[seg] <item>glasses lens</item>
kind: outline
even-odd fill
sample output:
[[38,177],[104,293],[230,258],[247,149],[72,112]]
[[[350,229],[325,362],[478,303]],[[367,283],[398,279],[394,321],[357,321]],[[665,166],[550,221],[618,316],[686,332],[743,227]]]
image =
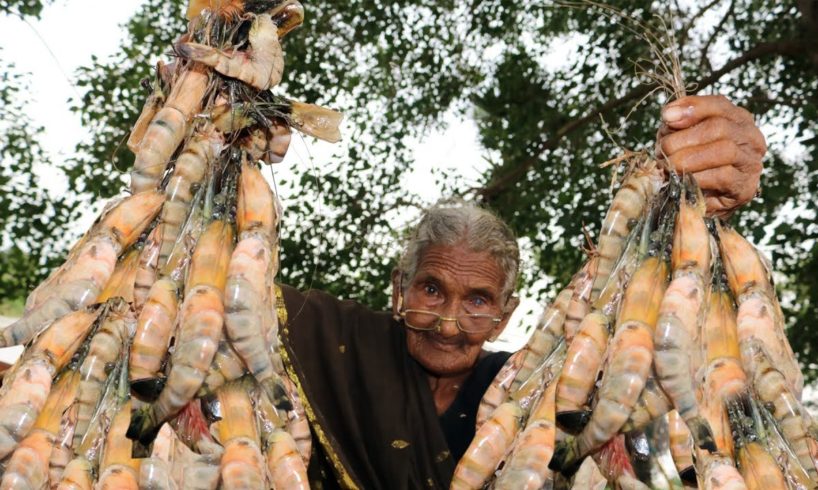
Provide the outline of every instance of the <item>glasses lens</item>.
[[408,327],[419,330],[431,330],[435,328],[440,317],[437,314],[429,312],[412,310],[407,310],[404,315],[405,322]]
[[474,314],[464,314],[457,317],[462,330],[468,333],[482,333],[491,330],[497,323],[496,318],[490,315]]

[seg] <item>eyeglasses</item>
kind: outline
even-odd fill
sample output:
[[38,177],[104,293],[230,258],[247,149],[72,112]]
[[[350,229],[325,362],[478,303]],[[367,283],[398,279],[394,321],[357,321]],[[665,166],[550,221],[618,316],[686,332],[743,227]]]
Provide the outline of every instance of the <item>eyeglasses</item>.
[[437,313],[423,310],[407,309],[400,312],[400,315],[404,320],[405,325],[409,328],[421,331],[430,331],[435,330],[440,331],[440,327],[443,321],[454,321],[461,332],[473,334],[487,332],[495,327],[502,321],[502,317],[495,317],[489,314],[466,313],[457,315],[456,317],[444,317]]

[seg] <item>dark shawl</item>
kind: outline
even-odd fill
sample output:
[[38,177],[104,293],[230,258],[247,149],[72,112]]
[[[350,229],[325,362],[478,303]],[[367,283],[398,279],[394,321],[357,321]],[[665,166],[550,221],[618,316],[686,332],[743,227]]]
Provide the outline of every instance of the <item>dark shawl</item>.
[[280,330],[286,364],[304,399],[313,432],[319,441],[310,464],[310,477],[318,488],[333,488],[331,471],[342,488],[388,489],[447,488],[455,466],[439,423],[427,377],[421,366],[408,355],[404,329],[388,314],[374,312],[352,301],[340,301],[326,293],[311,291],[303,294],[291,288],[282,286],[288,321]]

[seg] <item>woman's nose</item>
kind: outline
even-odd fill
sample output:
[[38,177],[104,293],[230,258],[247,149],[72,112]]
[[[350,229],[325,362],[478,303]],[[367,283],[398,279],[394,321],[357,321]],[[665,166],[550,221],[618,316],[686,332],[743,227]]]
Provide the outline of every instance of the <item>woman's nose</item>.
[[457,321],[455,317],[441,317],[441,318],[438,330],[438,334],[443,337],[447,338],[456,336],[459,332]]

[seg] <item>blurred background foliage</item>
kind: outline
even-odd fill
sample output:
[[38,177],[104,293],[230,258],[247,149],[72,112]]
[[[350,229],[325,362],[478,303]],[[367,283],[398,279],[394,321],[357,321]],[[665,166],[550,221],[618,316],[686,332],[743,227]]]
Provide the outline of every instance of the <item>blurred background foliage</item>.
[[[410,143],[444,126],[451,117],[475,122],[488,166],[479,182],[467,182],[457,175],[437,174],[447,193],[481,200],[512,224],[531,259],[525,265],[521,286],[545,299],[567,280],[582,260],[583,226],[595,236],[609,200],[610,173],[598,167],[624,150],[652,148],[663,96],[635,70],[634,61],[653,59],[647,42],[632,29],[663,37],[669,25],[690,93],[721,93],[754,112],[770,138],[761,196],[732,220],[771,255],[790,322],[789,336],[811,379],[818,375],[818,336],[811,331],[818,315],[818,265],[816,213],[818,188],[818,8],[813,0],[696,0],[667,2],[624,0],[615,4],[634,20],[628,22],[597,7],[571,8],[549,2],[521,2],[509,0],[305,0],[306,25],[286,39],[287,70],[284,91],[296,98],[336,108],[346,114],[346,143],[330,161],[294,169],[297,195],[290,200],[282,247],[283,281],[297,286],[319,288],[378,307],[386,307],[389,274],[399,252],[400,216],[429,204],[400,186],[413,161]],[[38,144],[45,135],[25,119],[26,78],[0,61],[0,206],[2,245],[0,252],[0,295],[10,301],[20,300],[65,253],[65,231],[84,203],[120,193],[133,157],[122,144],[147,95],[138,82],[152,72],[151,59],[171,57],[169,46],[184,29],[184,0],[148,0],[122,28],[128,33],[118,53],[108,59],[95,59],[78,73],[80,97],[72,103],[84,124],[97,128],[94,139],[77,143],[76,156],[65,162],[49,162]],[[38,190],[34,168],[40,164],[58,168],[68,177],[70,192],[56,201]],[[5,0],[0,15],[37,16],[48,2],[33,0]]]

